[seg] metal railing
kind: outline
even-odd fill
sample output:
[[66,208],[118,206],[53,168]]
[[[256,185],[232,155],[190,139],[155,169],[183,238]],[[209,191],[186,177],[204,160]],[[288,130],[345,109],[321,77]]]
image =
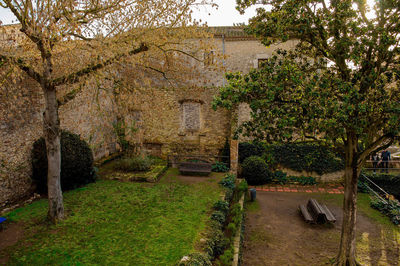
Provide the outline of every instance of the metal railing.
[[[380,160],[376,163],[378,163],[378,166],[377,167],[366,167],[363,169],[367,170],[376,171],[380,171],[382,172],[387,170],[390,171],[400,171],[400,160],[394,160],[384,161]],[[388,162],[388,167],[382,167],[379,165],[383,162]],[[377,161],[369,160],[367,160],[366,163],[371,165],[373,166],[373,163]]]
[[[389,194],[370,179],[368,177],[361,173],[361,176],[371,184],[387,198],[389,198],[390,195]],[[387,200],[383,198],[380,194],[370,187],[369,185],[365,184],[365,185],[370,192],[371,193],[378,197],[380,200],[387,204],[388,202]]]

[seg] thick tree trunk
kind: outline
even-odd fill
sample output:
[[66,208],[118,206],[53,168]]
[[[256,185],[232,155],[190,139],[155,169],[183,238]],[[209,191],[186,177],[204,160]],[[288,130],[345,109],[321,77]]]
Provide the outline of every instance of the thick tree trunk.
[[345,146],[346,151],[345,176],[345,187],[343,207],[343,216],[340,246],[338,256],[336,261],[336,265],[344,265],[348,266],[357,265],[355,252],[356,250],[356,218],[357,196],[357,185],[359,173],[360,173],[357,164],[357,138],[353,136],[349,138]]
[[54,223],[64,218],[64,210],[60,179],[61,167],[61,156],[60,133],[60,127],[58,113],[58,108],[55,88],[45,88],[44,92],[46,107],[43,118],[44,124],[44,135],[46,144],[48,164],[48,174],[47,178],[49,207],[48,214],[49,219]]

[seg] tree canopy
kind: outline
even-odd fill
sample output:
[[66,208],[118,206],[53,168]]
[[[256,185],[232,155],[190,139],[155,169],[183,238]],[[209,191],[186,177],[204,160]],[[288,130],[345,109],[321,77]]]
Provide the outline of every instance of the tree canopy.
[[[64,212],[60,182],[60,125],[58,107],[73,99],[85,86],[74,87],[70,85],[81,82],[86,83],[88,76],[96,74],[105,69],[103,79],[108,73],[118,77],[118,68],[114,69],[110,66],[117,62],[124,68],[128,66],[142,67],[166,75],[167,71],[177,72],[177,68],[183,65],[187,57],[196,58],[196,52],[207,46],[204,42],[189,42],[194,38],[201,38],[209,36],[191,16],[193,5],[212,4],[212,0],[208,1],[184,0],[104,0],[100,1],[88,0],[78,1],[74,0],[56,1],[31,0],[27,1],[17,0],[0,0],[0,6],[11,11],[19,23],[17,27],[21,33],[7,31],[8,27],[0,27],[1,34],[8,36],[0,45],[0,70],[1,98],[8,96],[8,100],[23,103],[26,97],[34,97],[31,95],[25,96],[18,89],[23,82],[21,72],[42,89],[46,109],[43,114],[43,131],[46,143],[48,163],[48,182],[49,216],[53,222],[64,218]],[[9,90],[13,85],[17,90]],[[178,58],[177,54],[186,55]]]
[[400,130],[400,93],[399,89],[400,67],[400,1],[384,0],[376,1],[373,7],[368,6],[367,1],[337,0],[302,0],[298,1],[286,0],[237,0],[239,11],[255,4],[262,4],[255,17],[250,20],[247,32],[258,36],[265,45],[293,40],[297,43],[294,49],[287,51],[280,50],[266,61],[263,67],[251,71],[247,74],[235,73],[227,73],[228,85],[215,97],[214,106],[231,108],[240,103],[248,103],[251,109],[252,120],[245,123],[238,129],[248,135],[268,141],[279,140],[290,141],[307,138],[321,140],[334,145],[345,153],[345,194],[343,207],[344,211],[341,242],[337,261],[338,265],[355,265],[355,234],[357,182],[361,169],[370,153],[388,147],[396,138]]

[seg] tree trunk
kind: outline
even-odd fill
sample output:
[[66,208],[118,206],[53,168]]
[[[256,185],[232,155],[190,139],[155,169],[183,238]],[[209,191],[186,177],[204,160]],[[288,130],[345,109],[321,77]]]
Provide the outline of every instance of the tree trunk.
[[359,265],[356,261],[356,257],[355,253],[356,249],[356,218],[357,196],[357,187],[358,177],[360,172],[357,165],[357,146],[358,140],[356,136],[349,136],[348,140],[345,146],[346,151],[345,166],[345,187],[343,207],[343,215],[341,237],[339,252],[336,262],[336,265],[347,265],[345,266]]
[[58,113],[58,107],[56,95],[56,89],[54,88],[44,88],[45,104],[46,102],[46,109],[43,115],[44,127],[44,135],[46,144],[48,164],[48,173],[47,177],[49,206],[48,215],[49,219],[54,223],[64,218],[64,210],[60,179],[61,167],[61,156],[60,133],[60,127]]

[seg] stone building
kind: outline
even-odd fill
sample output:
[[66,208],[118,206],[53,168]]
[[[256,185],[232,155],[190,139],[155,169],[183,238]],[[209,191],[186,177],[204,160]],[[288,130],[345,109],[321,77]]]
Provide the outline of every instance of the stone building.
[[[265,47],[256,38],[246,35],[240,27],[216,27],[210,29],[214,34],[214,43],[215,51],[205,54],[203,62],[193,62],[201,74],[196,82],[179,87],[168,87],[168,81],[159,86],[143,86],[133,89],[129,98],[130,104],[123,118],[125,123],[134,125],[135,129],[130,136],[130,142],[139,143],[143,151],[166,158],[170,154],[207,154],[216,155],[224,145],[226,138],[230,137],[232,129],[238,120],[243,121],[249,117],[249,110],[242,105],[237,112],[238,117],[225,110],[219,109],[215,111],[210,107],[214,96],[217,92],[219,87],[225,85],[224,71],[248,72],[251,68],[255,68],[278,48],[290,48],[295,44],[293,40],[275,46]],[[5,84],[1,85],[0,96],[0,209],[11,202],[31,192],[31,163],[30,154],[33,142],[42,136],[42,115],[44,108],[43,94],[35,82],[26,77],[19,81],[21,85],[16,92]],[[119,150],[112,124],[118,120],[118,104],[104,92],[89,84],[71,101],[61,106],[59,110],[61,127],[78,134],[91,145],[96,160]],[[131,83],[129,74],[119,73],[124,85]],[[224,69],[213,69],[213,63],[218,60]],[[3,37],[0,41],[10,40]],[[17,26],[12,26],[12,31]]]

